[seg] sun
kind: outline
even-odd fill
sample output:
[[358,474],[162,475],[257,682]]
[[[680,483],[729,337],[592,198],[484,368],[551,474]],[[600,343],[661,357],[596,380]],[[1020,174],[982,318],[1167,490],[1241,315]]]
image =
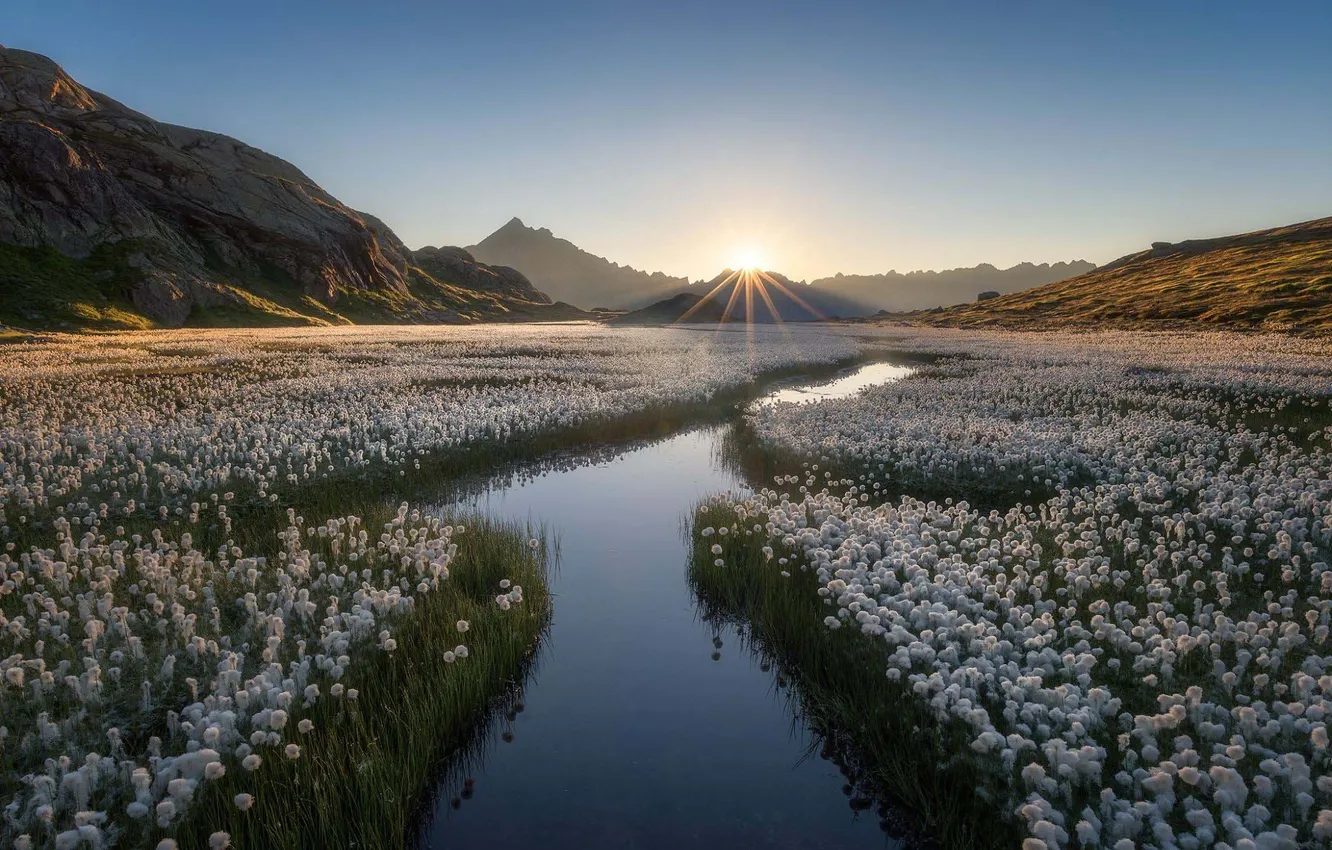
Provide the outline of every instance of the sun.
[[751,246],[736,248],[732,253],[732,259],[730,266],[735,269],[743,271],[758,271],[764,269],[766,262],[766,256],[761,250]]

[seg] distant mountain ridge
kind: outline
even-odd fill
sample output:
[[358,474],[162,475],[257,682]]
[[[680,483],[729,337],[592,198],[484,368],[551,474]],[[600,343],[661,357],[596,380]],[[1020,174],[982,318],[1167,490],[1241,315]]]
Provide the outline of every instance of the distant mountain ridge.
[[320,324],[358,322],[456,322],[498,318],[566,318],[580,312],[555,306],[519,272],[485,267],[463,252],[441,259],[435,252],[410,252],[385,224],[338,201],[293,165],[228,136],[158,122],[82,85],[46,56],[0,46],[0,322],[29,327],[143,327],[194,324]]
[[677,323],[697,324],[740,323],[767,324],[816,321],[865,315],[865,307],[838,294],[816,289],[773,272],[725,269],[710,281],[694,284],[690,289],[644,307],[608,319],[613,324],[655,325]]
[[1154,244],[1148,249],[1130,254],[1082,275],[978,303],[919,317],[931,323],[956,326],[1053,327],[1075,326],[1161,328],[1205,326],[1332,333],[1332,221],[1330,217],[1240,235]]
[[[531,228],[516,217],[469,249],[482,262],[506,265],[523,271],[542,292],[585,309],[637,310],[682,292],[709,291],[720,279],[693,284],[686,278],[642,271],[593,254],[543,228]],[[974,301],[982,291],[1008,293],[1089,271],[1095,265],[1079,260],[1052,264],[1022,263],[1004,270],[988,264],[944,271],[890,272],[874,275],[838,275],[803,283],[780,279],[800,289],[795,291],[825,316],[853,317],[870,315],[881,310],[898,311],[932,308]],[[802,320],[791,315],[782,320]]]
[[871,305],[875,310],[904,311],[954,305],[975,301],[981,292],[1011,293],[1085,273],[1095,268],[1093,263],[1081,259],[1067,262],[1033,264],[1026,261],[1002,270],[986,262],[976,266],[936,271],[889,272],[869,275],[837,275],[809,281],[811,287],[833,289],[845,297]]
[[728,310],[732,319],[762,323],[815,321],[830,318],[843,318],[869,315],[875,311],[873,307],[828,288],[819,288],[795,281],[778,272],[738,271],[726,269],[711,280],[691,287],[701,296],[707,297]]
[[554,298],[585,308],[636,309],[671,295],[690,285],[688,278],[668,276],[660,272],[651,273],[620,265],[581,249],[568,240],[557,237],[548,229],[529,227],[516,217],[469,249],[479,261],[518,268],[542,291]]

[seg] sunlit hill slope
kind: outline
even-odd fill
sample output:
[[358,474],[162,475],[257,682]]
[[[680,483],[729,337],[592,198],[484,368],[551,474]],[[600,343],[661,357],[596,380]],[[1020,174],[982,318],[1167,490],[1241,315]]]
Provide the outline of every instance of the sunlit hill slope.
[[53,61],[35,53],[0,47],[0,323],[30,328],[77,329],[206,325],[339,324],[369,322],[458,322],[577,317],[581,312],[552,301],[515,270],[489,266],[458,248],[409,250],[380,220],[342,204],[292,164],[228,136],[159,122],[76,82]]
[[1204,325],[1261,329],[1286,329],[1308,332],[1332,332],[1332,217],[1227,237],[1154,244],[1150,249],[1120,258],[1083,275],[977,303],[960,306],[921,317],[930,323],[961,326],[1043,326],[1092,325],[1110,327],[1178,327]]

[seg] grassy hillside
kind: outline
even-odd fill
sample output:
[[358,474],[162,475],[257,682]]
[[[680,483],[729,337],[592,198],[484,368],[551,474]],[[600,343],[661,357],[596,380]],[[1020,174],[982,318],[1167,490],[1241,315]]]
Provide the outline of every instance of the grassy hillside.
[[969,304],[921,317],[930,323],[957,326],[1012,326],[1035,327],[1079,325],[1146,327],[1219,326],[1258,329],[1286,329],[1303,332],[1332,332],[1332,217],[1235,236],[1171,243],[1155,243],[1151,249],[1133,254],[1079,276],[979,303]]
[[[586,317],[572,307],[529,301],[500,292],[482,291],[439,278],[413,265],[406,275],[410,295],[384,290],[339,289],[337,300],[330,306],[310,296],[285,273],[272,267],[250,275],[230,270],[231,283],[219,287],[218,302],[205,307],[197,301],[185,325],[194,327],[295,326],[354,324],[453,323],[494,321],[563,320]],[[0,243],[0,326],[47,330],[104,330],[149,329],[160,325],[133,304],[132,293],[142,274],[129,263],[136,246],[129,240],[99,247],[88,257],[77,260],[49,247],[34,248]]]
[[153,323],[135,311],[129,296],[135,273],[126,262],[124,251],[109,245],[100,246],[91,256],[81,259],[70,258],[51,248],[30,248],[0,243],[0,325],[49,328],[73,326],[96,329],[133,329],[154,327]]

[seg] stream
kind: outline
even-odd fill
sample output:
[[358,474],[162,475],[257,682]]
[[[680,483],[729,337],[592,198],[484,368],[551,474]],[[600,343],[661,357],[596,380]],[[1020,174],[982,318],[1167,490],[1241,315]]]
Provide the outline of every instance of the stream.
[[[681,530],[685,513],[702,497],[747,486],[724,461],[720,444],[727,425],[692,429],[651,444],[585,458],[582,464],[512,481],[464,501],[464,509],[548,528],[559,538],[559,565],[551,577],[554,612],[550,636],[523,691],[524,711],[493,729],[464,794],[456,784],[439,789],[418,832],[418,846],[433,848],[758,848],[874,848],[899,846],[884,834],[874,813],[852,811],[836,764],[810,754],[812,735],[792,714],[774,673],[741,643],[734,628],[717,632],[701,619],[685,578],[689,547]],[[815,400],[846,395],[908,374],[910,369],[876,362],[819,385],[777,389],[754,403]]]

